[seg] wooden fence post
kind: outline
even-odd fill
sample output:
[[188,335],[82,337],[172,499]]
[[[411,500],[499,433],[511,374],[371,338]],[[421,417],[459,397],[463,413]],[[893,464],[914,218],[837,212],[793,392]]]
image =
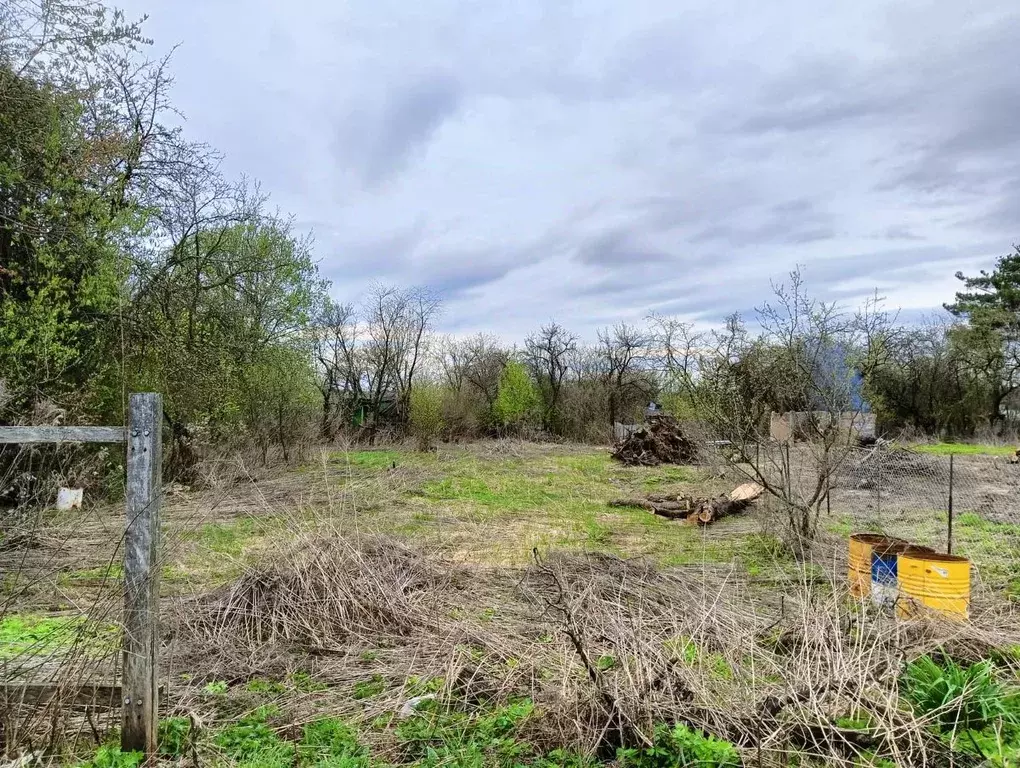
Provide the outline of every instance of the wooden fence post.
[[121,745],[123,751],[142,751],[147,757],[157,753],[158,699],[157,676],[159,572],[158,553],[162,488],[162,398],[158,393],[130,394],[127,433],[126,496],[127,527],[125,535],[124,568],[125,591],[122,690],[123,699]]

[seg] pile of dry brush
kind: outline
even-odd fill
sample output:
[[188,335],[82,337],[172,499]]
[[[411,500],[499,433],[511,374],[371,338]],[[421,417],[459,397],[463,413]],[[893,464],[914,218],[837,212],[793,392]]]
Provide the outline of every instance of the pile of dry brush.
[[[176,620],[179,670],[236,681],[263,678],[300,660],[322,681],[337,684],[310,705],[316,711],[371,718],[398,712],[407,701],[406,679],[441,677],[445,685],[437,696],[455,706],[530,696],[539,704],[527,735],[539,748],[570,747],[611,756],[617,747],[647,744],[656,724],[681,722],[736,743],[751,764],[782,765],[790,752],[814,755],[826,765],[855,765],[864,752],[886,757],[901,765],[950,765],[949,746],[932,735],[927,722],[899,703],[898,679],[904,660],[937,650],[963,657],[1020,642],[1015,615],[1006,607],[976,608],[967,625],[931,623],[903,625],[855,606],[846,599],[841,568],[821,587],[814,578],[783,584],[781,597],[743,583],[730,570],[660,569],[645,561],[627,561],[604,555],[558,554],[519,569],[460,565],[382,537],[350,540],[327,530],[303,537],[291,551],[279,553],[229,586],[188,604]],[[349,701],[351,680],[385,678],[390,689],[366,705]],[[838,727],[837,719],[866,714],[873,726],[866,733]],[[366,738],[386,740],[385,732],[374,731]],[[364,649],[381,649],[366,663]],[[385,754],[386,743],[372,743]]]
[[615,448],[612,456],[626,465],[635,466],[657,466],[664,463],[681,465],[698,463],[699,457],[699,448],[696,442],[686,435],[677,420],[668,414],[649,415],[646,425],[636,430],[618,444]]

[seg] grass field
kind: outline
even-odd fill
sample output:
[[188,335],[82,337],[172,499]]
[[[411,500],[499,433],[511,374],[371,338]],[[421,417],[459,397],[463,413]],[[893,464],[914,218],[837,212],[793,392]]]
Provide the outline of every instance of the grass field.
[[939,456],[964,455],[1012,456],[1017,448],[1013,445],[1000,445],[969,443],[923,443],[911,445],[909,449],[922,453]]
[[[161,740],[165,759],[217,768],[321,768],[583,766],[735,765],[762,757],[762,765],[890,766],[936,760],[941,748],[925,738],[928,720],[878,705],[898,697],[901,656],[920,657],[961,633],[951,625],[906,641],[891,618],[846,599],[844,538],[859,522],[841,508],[823,522],[827,542],[812,562],[798,562],[782,539],[781,518],[767,501],[704,528],[667,520],[639,508],[607,505],[653,492],[718,496],[745,480],[735,470],[716,467],[623,467],[598,448],[501,442],[442,447],[434,454],[398,449],[328,451],[298,467],[257,472],[242,466],[205,490],[172,494],[166,501],[162,585],[165,630],[162,677],[167,686]],[[0,657],[8,674],[29,662],[72,660],[66,675],[97,674],[94,663],[116,645],[116,620],[123,577],[111,540],[123,513],[116,505],[94,508],[72,526],[66,516],[45,521],[21,573],[5,572]],[[65,762],[78,760],[92,768],[133,768],[132,758],[94,742],[115,739],[116,713],[59,742]],[[983,559],[1017,543],[1019,528],[967,510],[957,517],[957,546]],[[981,642],[1008,656],[1020,635],[1000,602],[981,604]],[[889,527],[940,536],[938,512],[897,508]],[[854,731],[866,746],[849,758],[838,741],[812,746],[805,735],[820,727]],[[6,733],[54,733],[48,718],[5,723]],[[799,699],[821,680],[832,690],[825,698]],[[762,715],[762,701],[782,701],[782,715]]]

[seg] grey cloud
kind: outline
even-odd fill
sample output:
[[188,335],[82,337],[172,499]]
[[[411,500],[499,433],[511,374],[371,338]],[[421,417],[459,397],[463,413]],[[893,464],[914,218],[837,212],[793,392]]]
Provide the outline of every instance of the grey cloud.
[[719,212],[721,221],[704,228],[691,237],[693,243],[720,242],[733,246],[746,246],[773,243],[797,245],[832,239],[836,234],[831,215],[820,210],[812,203],[804,199],[799,199],[775,205],[754,216],[759,220],[754,223],[746,223],[738,219],[730,221],[723,219],[724,211]]
[[624,266],[669,261],[671,257],[665,253],[633,243],[635,233],[622,230],[614,230],[595,237],[582,243],[577,250],[576,260],[582,264],[600,266]]
[[478,253],[474,254],[464,254],[447,259],[441,266],[426,269],[421,272],[422,282],[448,300],[457,298],[470,290],[490,283],[504,276],[513,268],[512,264],[490,260],[491,254]]
[[444,323],[484,324],[515,339],[548,313],[584,335],[609,317],[641,319],[653,308],[710,320],[759,303],[769,294],[769,281],[802,262],[812,292],[852,300],[856,285],[875,284],[916,304],[930,287],[933,308],[946,299],[944,274],[1007,251],[1020,221],[1020,76],[1014,63],[1020,20],[1016,0],[981,0],[980,4],[874,0],[822,7],[807,0],[779,0],[776,8],[733,0],[690,0],[681,14],[670,0],[625,4],[604,0],[557,4],[526,0],[507,6],[463,0],[353,0],[349,2],[252,0],[241,20],[228,4],[189,0],[121,0],[131,15],[151,14],[148,32],[159,41],[186,40],[174,67],[188,135],[224,150],[230,170],[251,173],[302,222],[315,222],[317,256],[341,295],[371,278],[434,286],[451,304]]
[[922,236],[917,234],[907,227],[902,225],[894,225],[887,228],[883,234],[883,237],[888,240],[919,241],[926,239]]
[[348,117],[337,141],[337,154],[358,169],[362,182],[370,188],[386,181],[405,168],[417,151],[426,145],[445,120],[455,113],[462,101],[463,93],[460,83],[454,78],[444,75],[434,75],[422,78],[410,84],[398,87],[386,95],[385,102],[378,113],[359,111]]
[[773,131],[799,132],[819,129],[834,124],[844,125],[850,122],[887,114],[896,101],[880,96],[844,101],[836,94],[806,103],[795,102],[762,111],[741,123],[738,127],[745,132],[758,133]]

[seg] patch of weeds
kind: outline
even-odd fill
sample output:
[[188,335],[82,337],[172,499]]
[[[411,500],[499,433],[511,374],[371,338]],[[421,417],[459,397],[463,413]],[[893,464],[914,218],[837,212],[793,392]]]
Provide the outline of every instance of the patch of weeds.
[[750,575],[755,576],[779,565],[792,563],[795,559],[788,545],[777,536],[767,533],[755,533],[743,538],[739,551],[739,557]]
[[218,680],[220,681],[212,681],[206,684],[202,689],[204,693],[218,696],[226,694],[229,688],[227,681]]
[[521,725],[533,712],[533,703],[529,700],[520,700],[492,710],[483,710],[473,713],[447,709],[435,701],[425,701],[418,707],[417,714],[397,725],[396,735],[403,748],[406,758],[422,768],[436,768],[440,766],[513,766],[523,764],[526,758],[534,753],[532,746],[518,739],[516,732]]
[[672,727],[661,725],[656,728],[652,746],[619,750],[618,757],[620,765],[626,768],[681,768],[687,766],[703,768],[739,768],[742,764],[739,753],[732,743],[695,731],[682,723]]
[[245,686],[245,690],[251,693],[269,695],[278,695],[283,693],[287,690],[284,685],[276,681],[272,681],[260,679],[255,679],[248,682]]
[[434,694],[440,692],[444,687],[446,679],[442,677],[424,678],[414,675],[407,678],[405,685],[405,690],[412,696],[418,696],[428,694]]
[[136,751],[128,752],[122,752],[119,745],[104,745],[99,747],[91,760],[79,766],[79,768],[136,768],[144,762],[144,754]]
[[534,760],[531,764],[534,768],[593,768],[601,764],[594,758],[588,757],[566,749],[557,749]]
[[324,718],[304,726],[301,743],[297,747],[298,765],[313,768],[369,768],[373,764],[370,758],[368,749],[358,742],[356,730],[336,718]]
[[455,648],[456,651],[466,654],[472,661],[479,661],[483,659],[485,655],[485,650],[479,646],[468,644],[458,644]]
[[375,662],[378,658],[378,652],[373,650],[362,652],[359,657],[360,661],[365,662]]
[[835,722],[836,726],[842,729],[849,730],[866,732],[871,730],[874,726],[874,722],[870,715],[866,712],[855,712],[849,715],[838,717]]
[[324,683],[314,680],[308,672],[302,671],[296,671],[291,675],[290,679],[296,690],[302,693],[312,693],[327,690],[328,686]]
[[1017,750],[1020,736],[1020,692],[1006,687],[998,680],[993,662],[989,659],[965,667],[950,659],[937,661],[930,656],[923,656],[908,664],[900,680],[900,690],[917,713],[931,717],[935,729],[948,738],[955,736],[958,747],[987,759],[1008,750]]
[[291,768],[294,762],[295,746],[283,740],[266,722],[275,710],[260,707],[255,713],[242,719],[217,734],[213,741],[226,755],[238,764],[238,768]]
[[688,547],[681,550],[670,552],[661,559],[664,566],[676,566],[695,565],[703,563],[730,563],[734,556],[734,550],[732,542],[703,542],[699,539],[690,543]]
[[697,644],[689,637],[682,635],[665,642],[664,646],[666,650],[670,651],[674,658],[681,660],[688,666],[692,666],[697,662],[699,655],[699,650]]
[[188,750],[191,740],[192,724],[189,717],[172,717],[159,720],[158,747],[160,755],[171,757],[183,757]]
[[954,524],[959,527],[968,528],[975,531],[993,531],[1001,525],[986,519],[975,512],[969,511],[960,514],[955,517]]
[[20,657],[49,655],[72,648],[98,653],[111,651],[116,648],[118,629],[111,625],[99,625],[80,617],[73,618],[43,617],[19,614],[13,614],[0,619],[0,660]]
[[485,622],[489,622],[493,621],[497,614],[496,609],[491,607],[487,607],[480,613],[479,617],[481,621]]
[[689,666],[703,665],[710,675],[714,678],[722,680],[731,680],[734,675],[732,667],[722,654],[715,652],[704,652],[692,638],[684,636],[680,636],[664,643],[664,647],[677,659]]
[[379,695],[386,690],[387,684],[385,678],[379,674],[374,674],[370,680],[364,681],[359,681],[354,684],[352,691],[352,695],[355,700],[362,700],[372,698]]
[[586,524],[586,532],[587,540],[590,545],[601,547],[609,546],[612,542],[613,534],[612,528],[596,520],[589,520]]
[[613,669],[617,664],[615,657],[608,655],[601,655],[596,663],[596,666],[599,670],[604,672]]

